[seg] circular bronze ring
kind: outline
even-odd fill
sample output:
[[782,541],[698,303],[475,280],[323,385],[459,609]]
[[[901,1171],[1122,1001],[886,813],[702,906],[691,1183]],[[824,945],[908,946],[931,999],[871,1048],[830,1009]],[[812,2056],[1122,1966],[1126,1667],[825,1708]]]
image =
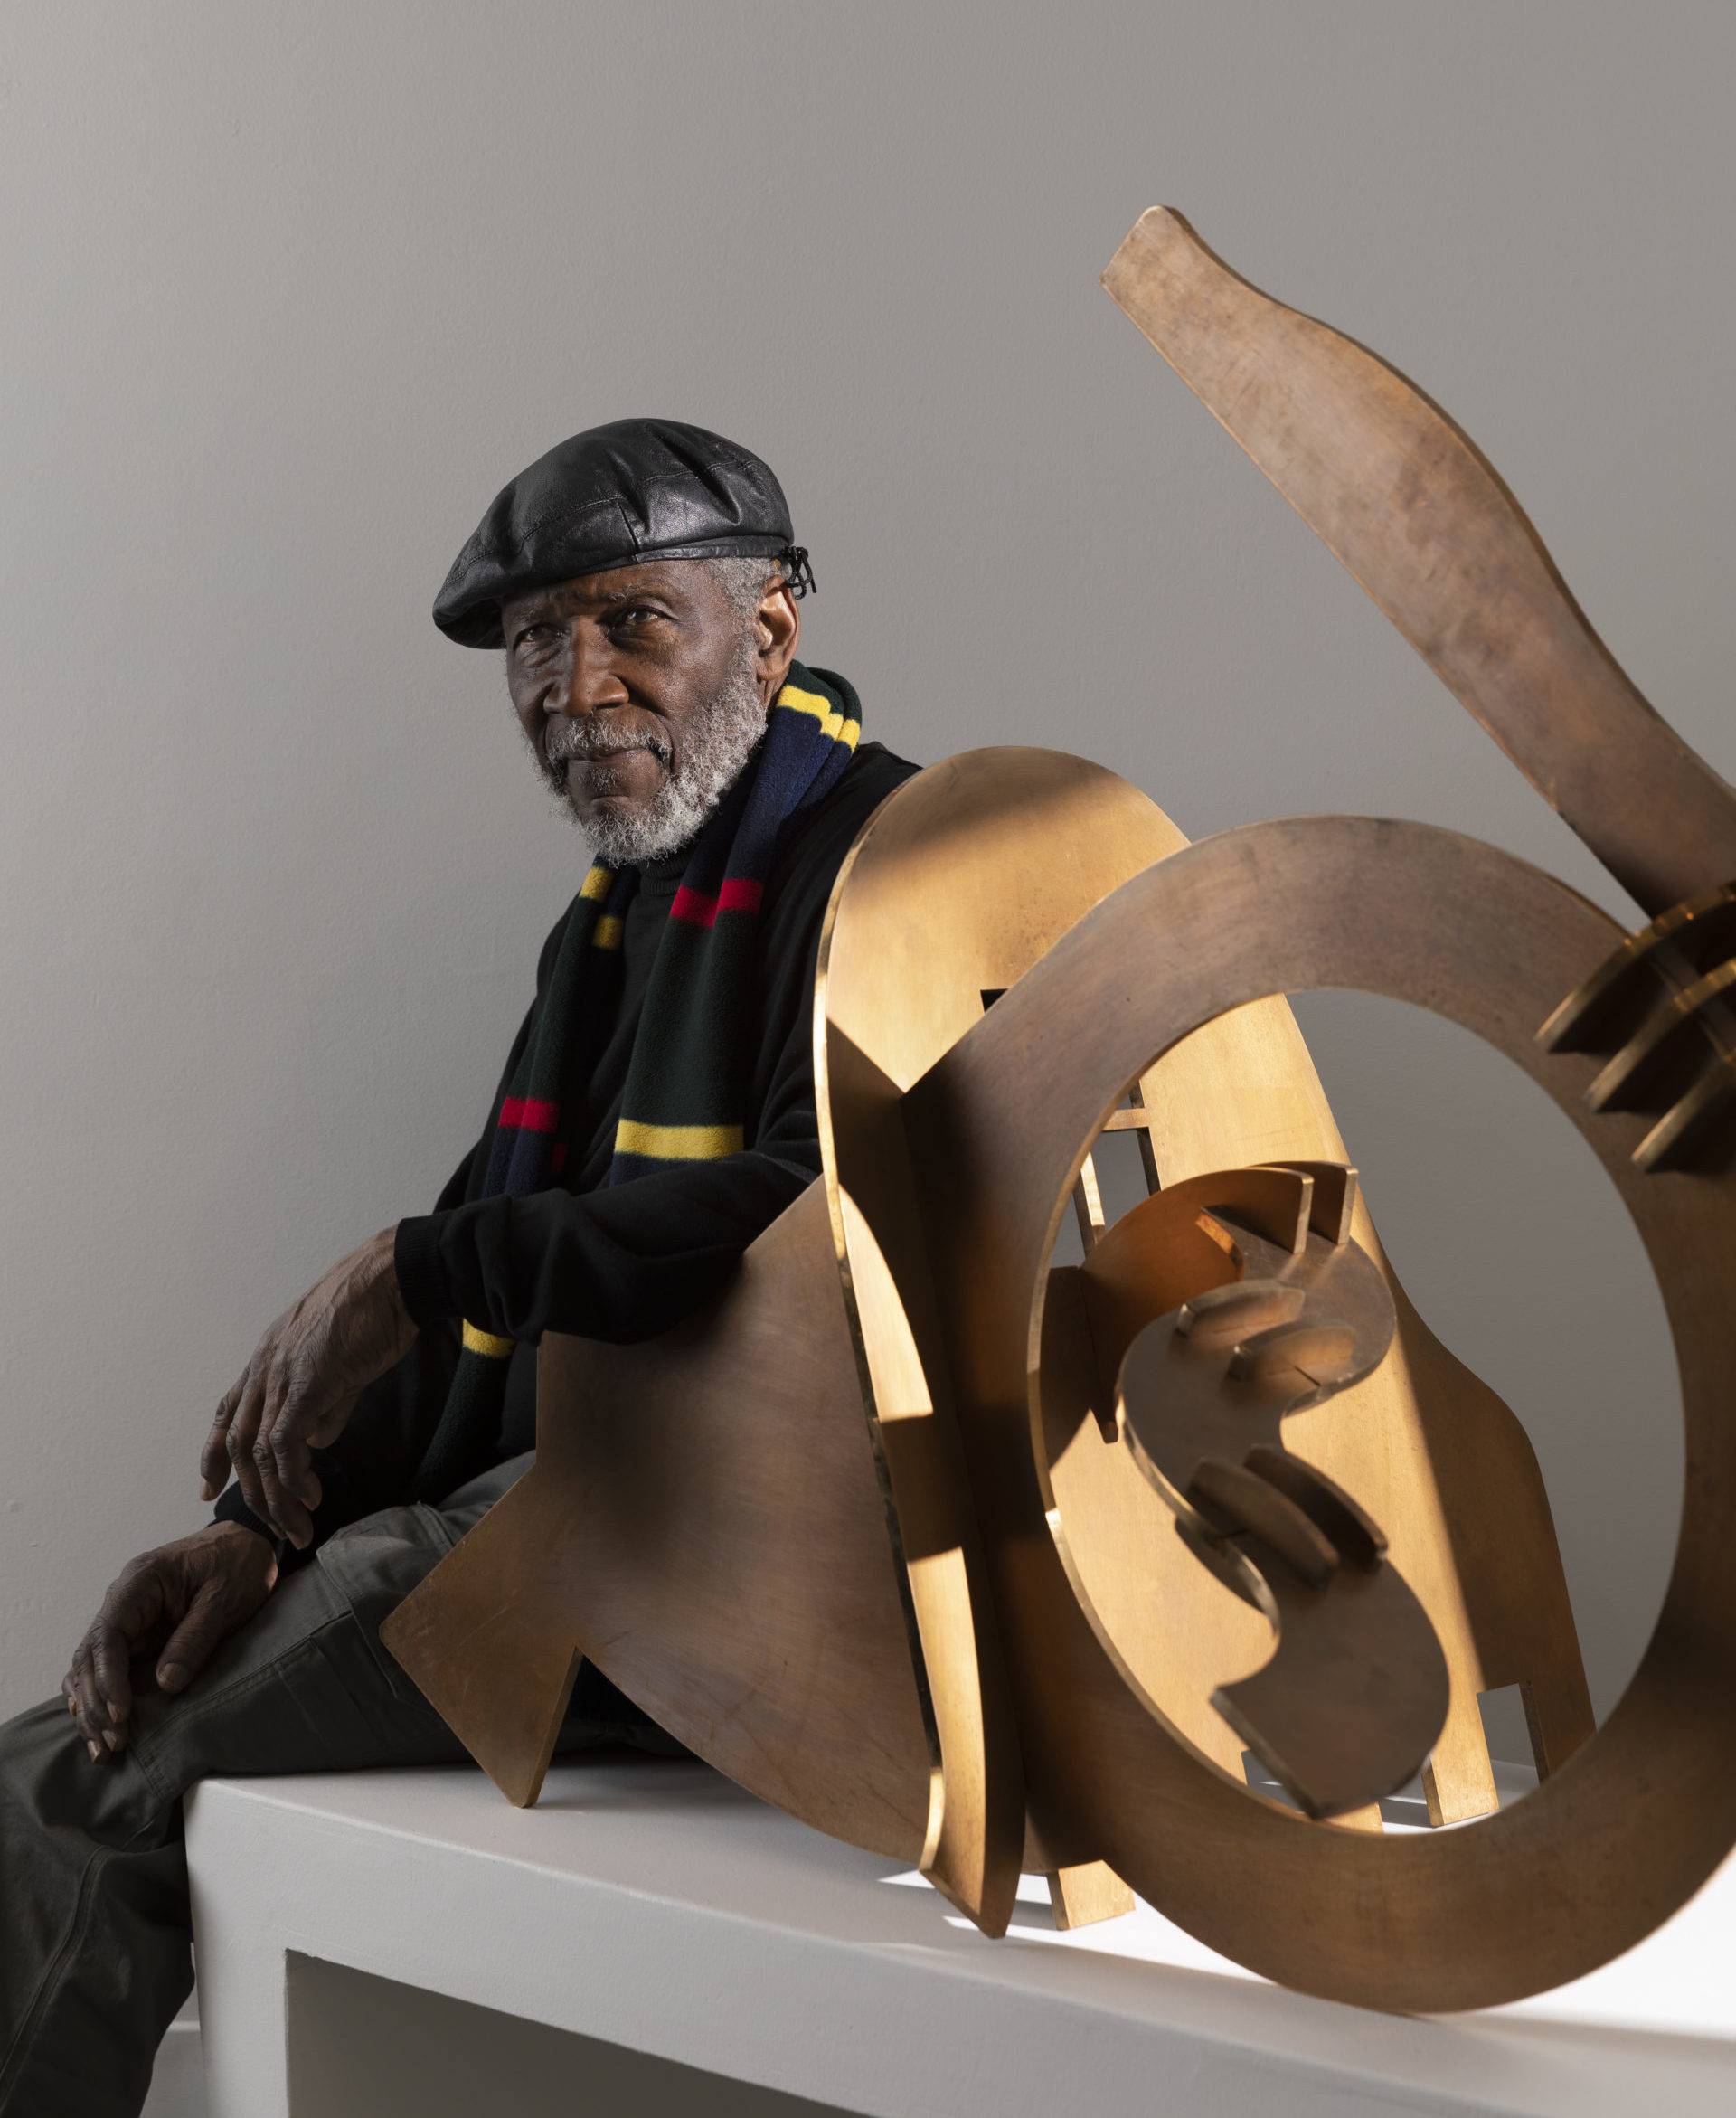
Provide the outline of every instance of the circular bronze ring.
[[992,1557],[1032,1787],[1078,1816],[1118,1874],[1212,1948],[1292,1987],[1357,2004],[1424,2011],[1496,2005],[1582,1975],[1639,1941],[1690,1897],[1736,1841],[1736,1177],[1637,1174],[1628,1159],[1646,1118],[1588,1111],[1580,1098],[1598,1062],[1543,1052],[1534,1033],[1621,938],[1614,922],[1557,880],[1483,843],[1418,825],[1346,817],[1254,824],[1177,852],[1128,882],[1078,923],[914,1091],[929,1139],[955,1138],[969,1204],[950,1234],[970,1259],[958,1340],[971,1347],[979,1401],[1014,1449],[1013,1406],[1024,1404],[1039,1435],[1038,1360],[1047,1266],[1075,1174],[1110,1106],[1154,1058],[1217,1016],[1262,996],[1320,988],[1358,989],[1413,1003],[1472,1030],[1521,1067],[1579,1128],[1626,1202],[1658,1278],[1675,1340],[1686,1425],[1686,1497],[1675,1565],[1661,1616],[1635,1678],[1596,1736],[1524,1802],[1471,1826],[1391,1839],[1323,1827],[1256,1800],[1165,1730],[1131,1695],[1067,1590],[1064,1609],[1052,1540],[1026,1520]]

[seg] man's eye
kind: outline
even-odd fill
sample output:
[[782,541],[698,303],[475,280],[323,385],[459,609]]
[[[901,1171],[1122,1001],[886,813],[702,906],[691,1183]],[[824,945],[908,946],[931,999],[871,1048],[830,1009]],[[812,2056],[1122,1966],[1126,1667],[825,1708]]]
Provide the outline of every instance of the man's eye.
[[555,638],[555,629],[547,625],[539,625],[524,629],[514,638],[514,651],[523,654],[533,654],[546,649]]

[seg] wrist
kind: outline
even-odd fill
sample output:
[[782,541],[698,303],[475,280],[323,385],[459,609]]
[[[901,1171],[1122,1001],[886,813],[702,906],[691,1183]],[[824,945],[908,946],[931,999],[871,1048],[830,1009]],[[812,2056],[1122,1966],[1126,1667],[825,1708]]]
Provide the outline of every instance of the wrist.
[[406,1325],[413,1328],[414,1321],[404,1298],[396,1262],[399,1224],[395,1224],[375,1234],[363,1249],[363,1263],[367,1289],[378,1300],[390,1302]]
[[276,1539],[270,1532],[253,1520],[244,1522],[233,1518],[219,1518],[194,1535],[213,1541],[226,1541],[245,1536],[275,1550]]
[[231,1578],[235,1579],[237,1568],[242,1580],[258,1573],[262,1578],[262,1592],[269,1594],[280,1576],[277,1538],[258,1525],[231,1520],[216,1520],[199,1535],[211,1540],[224,1555]]

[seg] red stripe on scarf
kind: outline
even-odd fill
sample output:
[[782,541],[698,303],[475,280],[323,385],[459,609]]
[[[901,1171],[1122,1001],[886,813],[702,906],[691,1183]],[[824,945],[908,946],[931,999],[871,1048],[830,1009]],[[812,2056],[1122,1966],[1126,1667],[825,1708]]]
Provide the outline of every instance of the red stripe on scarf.
[[683,885],[677,892],[669,916],[705,929],[712,929],[720,912],[758,912],[763,896],[763,884],[758,880],[747,877],[726,878],[716,898]]
[[534,1132],[552,1132],[557,1125],[560,1107],[557,1102],[539,1099],[520,1099],[508,1097],[503,1101],[499,1121],[501,1125]]

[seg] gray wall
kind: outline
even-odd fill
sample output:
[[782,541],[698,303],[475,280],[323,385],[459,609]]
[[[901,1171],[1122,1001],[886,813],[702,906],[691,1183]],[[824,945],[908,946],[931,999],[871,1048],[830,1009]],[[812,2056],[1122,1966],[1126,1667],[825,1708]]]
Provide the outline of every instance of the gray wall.
[[[0,1711],[44,1695],[118,1561],[199,1521],[193,1457],[212,1407],[263,1327],[338,1251],[427,1201],[480,1122],[542,935],[575,886],[582,855],[531,783],[493,659],[444,645],[426,612],[450,555],[504,477],[559,437],[599,419],[654,409],[739,434],[778,465],[820,574],[807,650],[854,676],[873,732],[921,761],[996,740],[1083,750],[1133,777],[1194,835],[1273,812],[1374,809],[1477,832],[1619,905],[1598,870],[1097,288],[1099,270],[1144,206],[1171,202],[1253,280],[1375,345],[1450,407],[1509,477],[1616,654],[1693,743],[1736,777],[1721,638],[1736,496],[1728,401],[1734,17],[1727,7],[1466,5],[415,5],[15,7],[0,55],[4,508],[0,510]],[[1656,1612],[1682,1479],[1667,1350],[1631,1238],[1561,1122],[1467,1041],[1392,1007],[1317,1000],[1305,1017],[1396,1261],[1436,1327],[1512,1399],[1543,1452],[1600,1706],[1617,1695]]]

